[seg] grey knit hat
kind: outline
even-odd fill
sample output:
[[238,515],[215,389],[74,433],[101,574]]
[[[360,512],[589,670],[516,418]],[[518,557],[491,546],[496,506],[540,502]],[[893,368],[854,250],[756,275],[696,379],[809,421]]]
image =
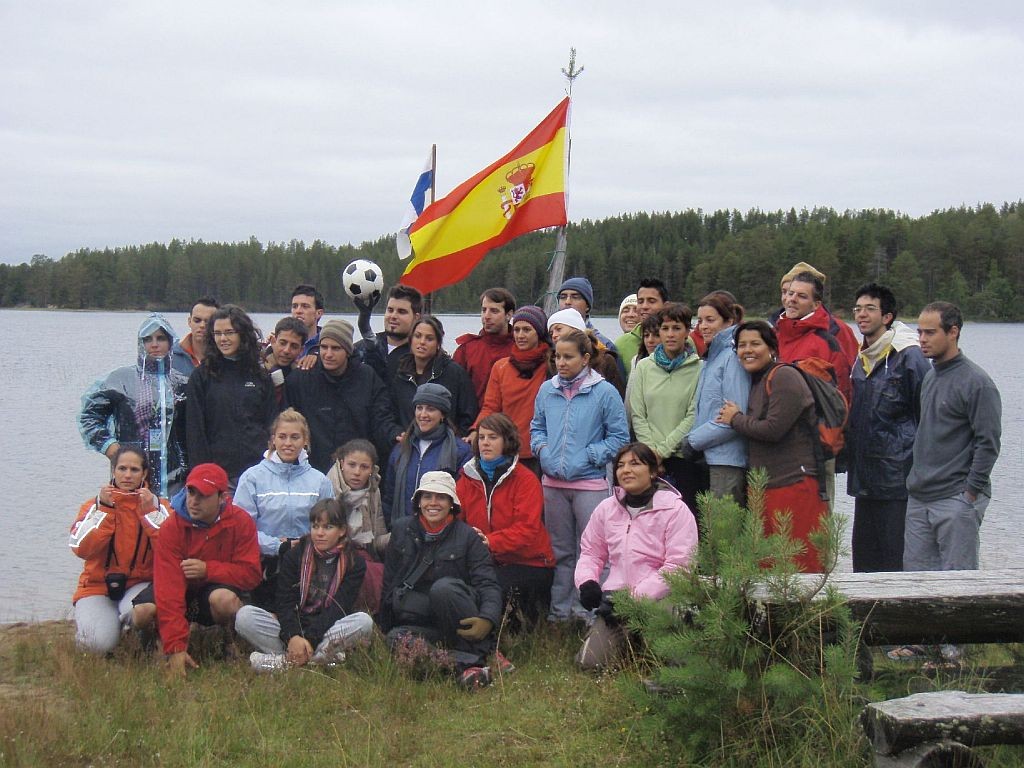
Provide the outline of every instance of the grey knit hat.
[[450,414],[452,407],[452,396],[449,390],[442,385],[433,382],[429,382],[419,386],[416,391],[413,398],[413,405],[424,404],[432,406],[439,409],[446,415]]

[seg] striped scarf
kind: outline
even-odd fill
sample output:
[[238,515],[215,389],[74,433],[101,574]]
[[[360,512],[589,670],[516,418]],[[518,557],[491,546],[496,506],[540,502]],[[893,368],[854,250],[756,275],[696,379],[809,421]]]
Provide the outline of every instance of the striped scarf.
[[[323,610],[328,601],[337,591],[345,576],[347,560],[345,556],[345,542],[320,554],[310,540],[303,553],[300,569],[300,597],[299,602],[300,610],[304,613],[318,613]],[[337,559],[336,568],[327,590],[316,596],[311,596],[311,587],[317,564],[317,560],[328,561],[333,557]]]

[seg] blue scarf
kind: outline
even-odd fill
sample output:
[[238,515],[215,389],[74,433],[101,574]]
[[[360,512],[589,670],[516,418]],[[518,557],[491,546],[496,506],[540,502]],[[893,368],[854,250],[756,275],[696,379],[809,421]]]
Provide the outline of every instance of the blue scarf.
[[495,471],[501,466],[507,463],[507,458],[503,456],[500,456],[492,460],[486,460],[482,457],[478,457],[478,464],[482,472],[484,472],[488,479],[494,481]]
[[673,359],[668,358],[667,354],[664,349],[663,344],[659,343],[654,352],[653,356],[656,364],[661,368],[670,373],[679,367],[685,362],[689,355],[689,348],[685,346],[679,356]]

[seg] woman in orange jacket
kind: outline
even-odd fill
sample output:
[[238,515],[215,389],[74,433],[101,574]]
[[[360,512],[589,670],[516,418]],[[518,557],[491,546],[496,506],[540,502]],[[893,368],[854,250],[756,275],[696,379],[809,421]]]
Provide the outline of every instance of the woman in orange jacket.
[[166,500],[158,499],[148,488],[149,466],[145,454],[138,448],[123,445],[115,452],[111,482],[101,487],[98,494],[83,504],[71,528],[69,543],[73,553],[85,561],[74,598],[77,644],[80,649],[102,655],[113,651],[121,637],[123,627],[145,629],[153,626],[157,607],[152,603],[133,605],[133,599],[151,583],[153,569],[153,542],[160,526],[169,514]]

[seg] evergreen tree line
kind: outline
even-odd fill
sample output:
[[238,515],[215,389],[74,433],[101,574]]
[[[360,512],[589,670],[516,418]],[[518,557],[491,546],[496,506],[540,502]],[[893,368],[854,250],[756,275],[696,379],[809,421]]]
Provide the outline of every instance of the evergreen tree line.
[[[827,275],[826,304],[840,311],[851,305],[857,286],[874,279],[894,289],[906,318],[930,300],[943,299],[959,304],[971,320],[1019,320],[1024,318],[1024,220],[1020,201],[997,208],[991,204],[947,209],[916,218],[888,210],[837,211],[827,208],[766,212],[755,209],[743,214],[736,210],[639,213],[568,225],[566,275],[586,275],[595,287],[596,314],[614,314],[623,296],[633,292],[640,277],[662,278],[674,298],[692,303],[713,289],[727,288],[754,314],[779,306],[779,279],[795,262],[806,261]],[[154,309],[185,312],[198,296],[211,295],[256,311],[285,311],[294,285],[311,282],[324,293],[328,313],[354,311],[341,285],[340,272],[352,259],[365,258],[382,265],[387,286],[395,283],[406,265],[397,258],[392,235],[358,245],[333,246],[321,241],[261,244],[256,238],[229,244],[195,240],[101,249],[80,249],[56,260],[37,254],[28,264],[0,265],[0,305],[84,309]],[[433,312],[476,312],[480,293],[489,286],[506,286],[525,304],[543,299],[555,240],[553,231],[527,234],[490,254],[465,281],[434,294]]]

